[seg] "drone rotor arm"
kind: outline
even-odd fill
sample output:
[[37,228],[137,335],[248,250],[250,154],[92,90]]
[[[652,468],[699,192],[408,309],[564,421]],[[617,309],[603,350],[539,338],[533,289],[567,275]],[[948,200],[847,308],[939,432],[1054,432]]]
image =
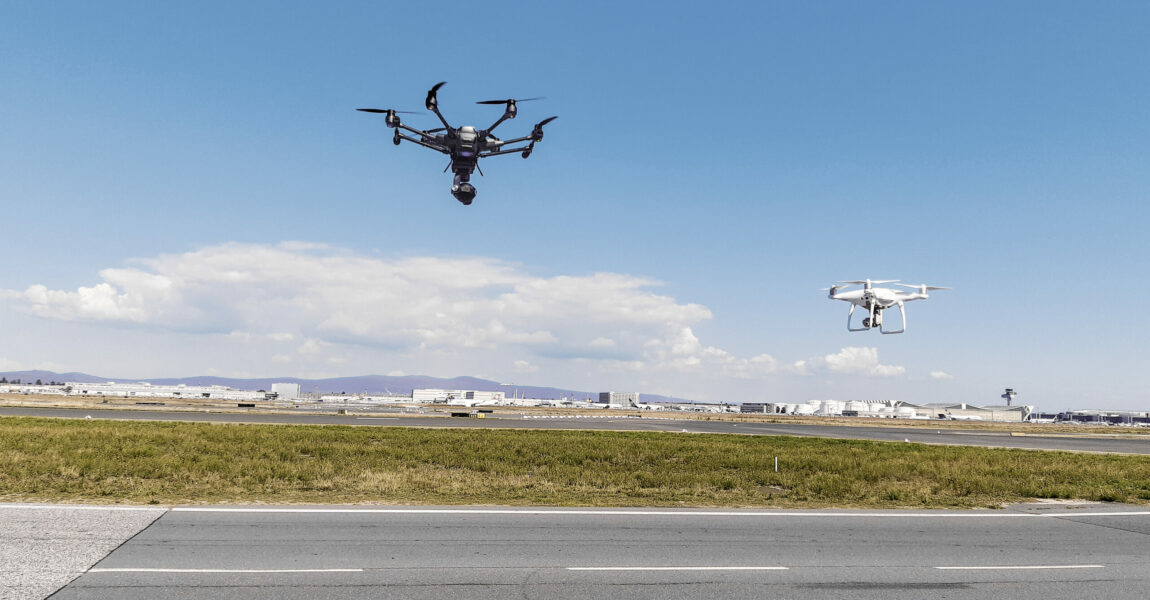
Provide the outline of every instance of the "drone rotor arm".
[[526,146],[514,148],[505,148],[509,144],[506,142],[498,149],[500,150],[486,151],[479,153],[479,157],[483,158],[506,154],[521,153],[530,147]]
[[433,106],[431,109],[441,122],[448,131],[454,131],[454,128],[448,123],[439,110],[437,106]]
[[427,130],[422,130],[408,126],[402,123],[400,123],[396,126],[407,131],[414,134],[421,136],[431,136],[434,130],[429,131]]
[[506,112],[502,116],[491,125],[485,130],[489,133],[495,130],[495,128],[506,120],[510,118]]
[[[532,141],[532,137],[530,135],[506,140],[502,140],[502,145],[506,146],[518,143]],[[490,132],[490,130],[487,131]]]
[[[450,152],[447,148],[441,145],[426,142],[421,139],[415,138],[397,131],[395,135],[397,138],[411,142],[437,151],[448,155]],[[418,130],[415,130],[416,133],[422,133]]]

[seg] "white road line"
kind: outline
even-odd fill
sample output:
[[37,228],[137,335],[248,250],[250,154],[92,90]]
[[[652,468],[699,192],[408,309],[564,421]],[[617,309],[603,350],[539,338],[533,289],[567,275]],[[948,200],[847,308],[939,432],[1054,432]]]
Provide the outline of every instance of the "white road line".
[[1150,515],[1150,511],[1131,511],[1129,512],[1073,512],[1046,514],[1039,515],[1039,516],[1052,517],[1090,517],[1113,516],[1145,516]]
[[566,570],[573,571],[778,571],[789,570],[789,567],[743,566],[677,566],[655,567],[633,566],[629,567],[567,567]]
[[1008,566],[1004,565],[1002,566],[936,566],[935,569],[942,570],[1036,570],[1059,569],[1090,569],[1105,568],[1105,565],[1026,565]]
[[1007,512],[985,513],[912,513],[890,512],[883,513],[819,512],[757,512],[735,511],[670,511],[648,510],[575,510],[541,509],[474,509],[356,508],[346,508],[202,507],[172,507],[171,511],[180,512],[267,513],[276,513],[419,514],[482,515],[569,515],[592,516],[663,516],[680,517],[685,516],[758,517],[762,518],[793,517],[827,518],[831,517],[866,518],[1034,518],[1150,516],[1150,511],[1078,513],[1023,513]]
[[0,503],[0,509],[41,510],[65,510],[88,511],[164,511],[169,510],[165,507],[159,506],[113,506],[91,505],[48,505],[26,504],[6,504]]
[[318,573],[340,573],[363,572],[363,568],[339,569],[189,569],[167,568],[91,568],[88,573],[197,573],[220,574],[265,574]]
[[591,510],[523,509],[429,509],[291,508],[190,507],[172,507],[173,512],[272,513],[314,513],[419,514],[482,515],[570,515],[593,516],[692,516],[797,517],[887,517],[910,518],[915,517],[938,518],[1036,518],[1044,515],[1024,513],[982,513],[978,514],[960,513],[824,513],[778,512],[710,511]]
[[357,420],[399,420],[399,417],[357,417]]

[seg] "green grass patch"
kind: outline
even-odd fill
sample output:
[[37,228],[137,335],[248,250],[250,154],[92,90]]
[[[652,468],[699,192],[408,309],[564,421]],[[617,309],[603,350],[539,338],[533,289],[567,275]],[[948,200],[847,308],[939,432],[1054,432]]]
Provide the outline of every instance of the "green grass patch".
[[1147,503],[1150,499],[1150,457],[1105,455],[806,438],[662,433],[259,425],[76,420],[0,417],[0,500],[147,504],[274,503],[480,504],[586,506],[899,507],[986,507],[1038,498],[1055,498]]

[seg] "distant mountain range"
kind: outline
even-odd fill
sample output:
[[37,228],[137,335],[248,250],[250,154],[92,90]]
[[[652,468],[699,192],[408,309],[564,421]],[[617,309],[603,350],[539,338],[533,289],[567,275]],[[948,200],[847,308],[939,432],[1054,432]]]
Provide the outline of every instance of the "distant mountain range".
[[[284,377],[240,379],[209,376],[181,378],[108,378],[75,372],[61,373],[38,370],[0,372],[0,376],[10,382],[18,380],[24,383],[75,382],[80,383],[125,382],[146,382],[156,385],[224,386],[244,390],[270,390],[273,383],[299,383],[302,392],[331,394],[348,393],[410,395],[413,389],[425,388],[486,391],[504,391],[506,396],[543,399],[557,399],[596,400],[599,393],[526,385],[505,385],[498,382],[469,377],[440,378],[425,376],[395,376],[373,375],[319,379],[307,379]],[[692,402],[684,399],[641,393],[643,401],[660,402]]]

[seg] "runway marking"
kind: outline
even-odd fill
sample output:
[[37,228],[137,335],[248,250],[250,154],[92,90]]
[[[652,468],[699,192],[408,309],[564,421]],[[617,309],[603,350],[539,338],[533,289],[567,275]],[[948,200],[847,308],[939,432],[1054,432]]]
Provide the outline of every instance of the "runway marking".
[[789,567],[773,566],[775,567],[763,566],[676,566],[656,567],[633,566],[629,567],[567,567],[566,570],[573,571],[778,571],[789,570]]
[[219,574],[280,574],[303,573],[339,573],[364,572],[363,568],[337,569],[190,569],[168,568],[91,568],[88,573],[196,573]]
[[25,504],[4,504],[0,503],[0,509],[36,509],[59,510],[96,511],[96,510],[111,511],[165,511],[169,509],[158,506],[147,507],[143,506],[111,506],[89,505],[47,505]]
[[588,516],[689,516],[693,517],[708,516],[737,517],[792,517],[905,518],[1033,518],[1150,516],[1150,511],[1075,513],[901,513],[785,512],[706,511],[574,510],[540,509],[417,509],[395,508],[378,509],[362,508],[258,508],[236,507],[172,507],[170,511],[177,512],[266,513],[368,514],[437,514],[460,515],[565,515]]
[[1105,568],[1105,565],[1029,565],[1007,566],[936,566],[935,568],[941,570],[1036,570],[1059,569],[1088,569]]
[[357,417],[357,420],[399,420],[399,417]]

